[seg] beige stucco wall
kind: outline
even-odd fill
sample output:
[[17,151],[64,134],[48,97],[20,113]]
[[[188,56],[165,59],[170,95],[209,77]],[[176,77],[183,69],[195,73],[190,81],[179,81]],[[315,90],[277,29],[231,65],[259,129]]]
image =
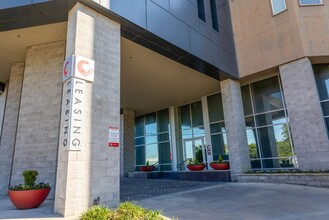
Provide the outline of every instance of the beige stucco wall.
[[[251,0],[245,1],[231,0],[230,6],[234,32],[240,76],[243,77],[272,68],[276,68],[280,65],[307,56],[316,58],[322,56],[329,56],[329,40],[328,36],[329,30],[329,5],[300,7],[298,0],[286,0],[288,10],[274,16],[273,17],[270,0],[258,1],[260,0]],[[325,57],[321,62],[328,62]]]

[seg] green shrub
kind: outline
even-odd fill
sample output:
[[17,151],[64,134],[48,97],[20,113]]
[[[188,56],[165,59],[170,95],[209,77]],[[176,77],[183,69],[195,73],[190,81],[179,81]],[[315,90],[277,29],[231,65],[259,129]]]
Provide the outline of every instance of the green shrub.
[[93,206],[93,207],[89,209],[82,214],[80,218],[82,220],[105,220],[109,219],[111,212],[111,210],[106,207],[100,206]]
[[22,174],[24,178],[25,185],[30,185],[30,186],[34,185],[36,180],[38,176],[38,171],[34,170],[27,170],[23,171],[23,174]]
[[125,202],[120,204],[118,208],[114,210],[112,210],[108,208],[100,206],[95,206],[91,208],[86,211],[81,215],[80,220],[163,220],[163,219],[160,215],[160,211],[154,211],[147,209],[145,209],[130,202]]

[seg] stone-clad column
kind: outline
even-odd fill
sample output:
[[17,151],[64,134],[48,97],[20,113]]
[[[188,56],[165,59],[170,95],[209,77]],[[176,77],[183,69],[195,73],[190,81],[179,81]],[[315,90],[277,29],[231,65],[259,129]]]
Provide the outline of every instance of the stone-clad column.
[[311,63],[307,57],[299,60],[280,66],[280,74],[289,118],[292,137],[299,167],[301,169],[329,169],[329,146],[328,139],[320,104],[314,75]]
[[241,92],[240,83],[230,79],[221,82],[221,91],[222,97],[225,122],[229,155],[230,167],[232,181],[236,181],[236,175],[250,170],[251,168],[249,150],[247,140],[243,108]]
[[19,110],[21,95],[22,86],[24,69],[24,63],[17,63],[12,65],[11,73],[9,83],[7,90],[7,98],[4,115],[2,133],[0,145],[0,195],[7,195],[10,178],[10,174],[12,166],[12,162],[14,153],[14,149],[17,127],[18,114]]
[[123,151],[121,159],[122,161],[121,165],[123,170],[122,176],[128,176],[128,172],[134,171],[135,167],[135,163],[134,134],[135,116],[134,111],[126,109],[124,109],[123,112],[123,121],[122,126],[123,124],[122,131],[123,137],[122,148],[121,150]]
[[[84,106],[84,112],[82,133],[83,141],[81,151],[67,151],[62,144],[62,137],[60,140],[57,173],[57,178],[55,202],[55,212],[65,216],[73,216],[78,215],[93,204],[94,200],[99,197],[99,203],[103,205],[114,206],[118,204],[119,200],[120,162],[120,148],[109,147],[109,127],[120,127],[120,25],[104,16],[81,4],[77,3],[69,12],[67,38],[66,57],[75,54],[95,61],[95,78],[93,83],[86,82]],[[60,134],[64,133],[63,127],[61,126]]]

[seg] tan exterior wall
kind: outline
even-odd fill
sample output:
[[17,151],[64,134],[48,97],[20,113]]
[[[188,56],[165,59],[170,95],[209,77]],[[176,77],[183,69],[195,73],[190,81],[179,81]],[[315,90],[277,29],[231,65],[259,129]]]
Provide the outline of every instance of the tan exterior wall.
[[[231,0],[230,5],[234,35],[235,40],[240,77],[245,77],[255,73],[274,68],[276,69],[280,65],[306,56],[319,62],[329,62],[329,60],[325,57],[329,55],[329,40],[328,36],[329,30],[329,4],[318,6],[309,6],[299,7],[299,0],[286,0],[287,10],[277,15],[273,16],[270,0],[251,0],[245,1]],[[321,60],[315,59],[321,57]]]

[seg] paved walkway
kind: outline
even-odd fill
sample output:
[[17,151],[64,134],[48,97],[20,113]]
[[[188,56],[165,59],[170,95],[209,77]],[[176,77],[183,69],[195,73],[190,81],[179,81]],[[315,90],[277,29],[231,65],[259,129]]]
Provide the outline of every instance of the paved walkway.
[[263,220],[269,220],[273,219],[280,220],[299,220],[303,219],[322,220],[329,220],[329,189],[293,185],[250,183],[223,183],[217,185],[176,193],[139,200],[137,203],[146,208],[161,210],[164,215],[170,218],[175,218],[181,220]]
[[[257,220],[266,219],[292,220],[296,219],[329,220],[329,189],[289,185],[274,184],[228,183],[200,182],[169,180],[139,180],[123,179],[121,183],[121,201],[135,201],[144,207],[148,208],[161,210],[165,216],[182,220],[223,220],[227,219],[232,220]],[[10,203],[7,197],[0,197],[0,219],[23,219],[27,220],[36,219],[46,219],[53,220],[62,219],[52,214],[53,206],[53,201],[47,200],[40,208],[28,210],[16,210]]]

